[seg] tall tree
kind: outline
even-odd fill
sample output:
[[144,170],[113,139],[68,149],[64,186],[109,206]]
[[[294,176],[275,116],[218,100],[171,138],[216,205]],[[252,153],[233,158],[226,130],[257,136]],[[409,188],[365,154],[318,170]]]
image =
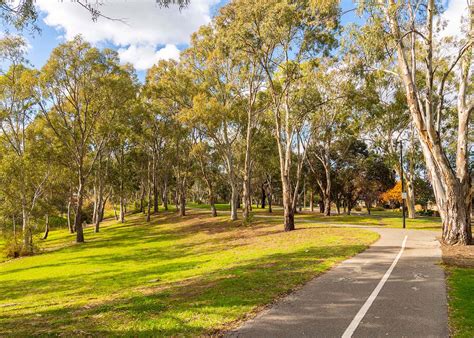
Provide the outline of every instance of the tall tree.
[[18,37],[7,36],[0,41],[2,49],[0,56],[3,61],[10,65],[6,72],[0,71],[0,139],[3,144],[4,155],[1,162],[2,170],[10,178],[2,183],[5,188],[10,187],[10,197],[17,202],[21,212],[23,239],[23,250],[25,254],[33,254],[33,239],[30,218],[44,190],[49,174],[46,163],[42,163],[33,151],[34,141],[34,130],[30,126],[35,117],[38,102],[37,87],[38,71],[27,68],[27,62],[25,58],[26,44],[24,40]]
[[240,183],[239,156],[240,143],[244,122],[243,101],[239,85],[239,77],[242,65],[234,59],[229,54],[222,43],[221,38],[211,26],[205,26],[193,35],[190,48],[183,53],[183,62],[190,74],[197,88],[197,93],[193,97],[193,103],[191,108],[183,112],[182,121],[197,129],[208,138],[212,140],[213,145],[222,158],[226,169],[231,189],[231,219],[236,221],[239,202]]
[[110,137],[111,129],[110,123],[121,109],[123,104],[131,98],[129,93],[121,89],[125,81],[129,81],[127,72],[118,65],[118,58],[115,52],[108,50],[101,52],[97,48],[93,48],[80,37],[76,38],[55,48],[42,70],[41,83],[43,100],[40,104],[41,110],[50,127],[62,145],[62,149],[65,154],[64,165],[73,167],[76,174],[77,186],[75,196],[76,202],[74,226],[76,233],[76,242],[84,242],[82,211],[87,181],[92,172],[96,162]]
[[[450,245],[459,244],[466,245],[472,242],[471,223],[471,179],[468,165],[469,159],[469,150],[468,137],[470,116],[474,108],[470,78],[472,74],[471,66],[473,37],[472,32],[472,17],[465,27],[466,37],[460,41],[458,52],[450,57],[442,57],[439,47],[443,45],[436,31],[435,16],[440,10],[434,0],[398,2],[394,0],[383,0],[365,7],[370,16],[367,27],[381,39],[374,44],[373,35],[366,34],[367,47],[381,47],[394,53],[396,66],[394,70],[384,69],[396,73],[404,87],[409,111],[417,132],[443,224],[442,242]],[[450,161],[440,127],[445,114],[447,80],[458,70],[457,83],[457,148],[455,152],[456,163]]]
[[[306,2],[291,2],[276,0],[255,3],[249,0],[241,0],[229,4],[221,11],[226,17],[226,25],[233,31],[240,31],[245,38],[245,50],[250,55],[254,55],[263,70],[271,103],[271,110],[273,114],[275,127],[274,134],[277,144],[280,161],[280,173],[283,192],[284,226],[285,231],[295,230],[294,215],[300,182],[300,177],[303,160],[305,156],[301,146],[301,142],[307,142],[309,135],[307,131],[307,116],[296,114],[291,103],[291,93],[297,80],[301,76],[300,64],[311,52],[322,53],[334,42],[334,36],[328,33],[337,26],[337,11],[335,3],[319,3],[315,6],[311,6]],[[295,182],[292,178],[294,170],[296,171]],[[292,162],[296,159],[296,167]]]

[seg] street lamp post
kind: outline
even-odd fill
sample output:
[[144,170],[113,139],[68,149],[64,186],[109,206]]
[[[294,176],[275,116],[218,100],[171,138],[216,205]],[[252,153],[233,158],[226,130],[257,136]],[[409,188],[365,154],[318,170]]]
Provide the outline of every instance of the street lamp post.
[[406,196],[404,184],[404,178],[403,159],[403,148],[402,141],[399,141],[400,147],[400,174],[401,184],[402,204],[402,208],[403,226],[404,230],[406,227],[405,207],[405,202]]

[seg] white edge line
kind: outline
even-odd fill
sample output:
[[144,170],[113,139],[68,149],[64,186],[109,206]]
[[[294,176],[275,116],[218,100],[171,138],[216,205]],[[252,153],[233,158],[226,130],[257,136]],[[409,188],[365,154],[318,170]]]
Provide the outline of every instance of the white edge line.
[[387,271],[386,272],[364,304],[360,309],[347,328],[343,334],[341,338],[350,338],[353,334],[364,317],[381,290],[385,283],[387,281],[396,265],[402,254],[405,248],[408,236],[405,237],[402,243],[401,248],[398,254]]

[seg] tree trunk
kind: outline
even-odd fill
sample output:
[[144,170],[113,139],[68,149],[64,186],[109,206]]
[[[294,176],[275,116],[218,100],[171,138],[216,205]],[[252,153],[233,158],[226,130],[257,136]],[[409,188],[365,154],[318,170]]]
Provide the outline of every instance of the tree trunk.
[[[434,85],[435,81],[433,67],[433,20],[435,9],[434,0],[427,1],[426,36],[425,46],[426,50],[425,60],[426,68],[426,88],[424,88],[425,106],[421,106],[423,93],[417,87],[415,74],[416,69],[410,68],[407,53],[407,48],[404,43],[397,15],[390,8],[396,4],[393,0],[385,7],[385,12],[392,34],[395,39],[398,65],[398,72],[404,84],[408,107],[418,135],[427,168],[430,174],[430,178],[443,225],[442,241],[449,245],[466,245],[471,244],[472,238],[470,219],[471,205],[471,185],[468,164],[469,160],[468,138],[470,114],[472,110],[472,102],[468,102],[467,95],[472,55],[472,46],[466,49],[466,54],[460,60],[460,73],[457,103],[458,117],[457,145],[456,156],[456,169],[454,170],[447,157],[440,135],[440,130],[436,130],[434,123],[435,109],[432,96],[436,95]],[[412,55],[416,52],[414,43],[411,48]],[[437,113],[441,114],[441,106],[437,106]]]
[[266,193],[265,188],[263,183],[261,186],[261,208],[264,209],[265,209],[266,205]]
[[103,198],[100,210],[99,218],[99,222],[102,222],[104,220],[104,216],[105,208],[108,198],[108,196],[105,197],[107,198]]
[[94,232],[97,233],[99,232],[100,224],[100,223],[103,219],[103,210],[105,202],[103,200],[103,186],[101,178],[99,178],[99,185],[96,198],[96,206],[95,219],[93,220],[94,226]]
[[45,217],[45,231],[43,236],[42,239],[45,240],[48,238],[50,228],[49,225],[49,217],[48,213]]
[[365,200],[366,208],[369,216],[370,214],[371,216],[371,203],[366,201]]
[[239,202],[239,196],[236,185],[237,184],[233,183],[231,185],[231,220],[234,221],[238,219],[237,215],[237,211]]
[[331,214],[331,200],[329,196],[325,192],[324,194],[324,215],[326,216],[330,216]]
[[[185,192],[183,191],[181,191],[179,197],[179,208],[180,216],[186,216],[186,199]],[[184,190],[184,186],[182,189]]]
[[154,156],[153,159],[153,171],[152,175],[153,181],[153,209],[154,213],[158,213],[159,211],[159,196],[158,183],[156,171],[156,156]]
[[293,202],[291,196],[291,189],[288,177],[284,176],[282,178],[283,198],[284,220],[284,231],[291,231],[295,230],[294,215],[295,207],[294,209]]
[[251,206],[250,185],[250,153],[251,131],[251,117],[249,113],[249,120],[247,128],[246,146],[244,166],[243,189],[243,208],[242,215],[244,222],[248,221],[250,217]]
[[165,211],[168,211],[168,190],[167,181],[165,180],[162,193],[162,199],[163,207]]
[[119,219],[116,209],[115,202],[113,202],[113,207],[115,220],[118,220]]
[[71,234],[74,233],[74,228],[71,221],[71,205],[72,203],[70,198],[67,205],[67,223],[69,231]]
[[272,206],[273,198],[272,193],[270,190],[268,193],[268,198],[267,196],[268,202],[268,212],[271,213],[272,213]]
[[122,186],[123,186],[121,183],[121,188],[119,202],[119,221],[122,223],[126,222],[125,221],[125,210],[123,194],[123,190]]
[[151,176],[150,170],[151,165],[149,160],[148,163],[147,182],[148,197],[147,206],[147,214],[146,221],[149,222],[150,222],[151,218],[151,201],[152,195]]
[[28,254],[32,254],[33,252],[32,233],[31,229],[29,225],[29,213],[27,212],[26,201],[22,201],[22,227],[23,237],[24,251]]
[[324,191],[323,189],[324,199],[324,207],[325,205],[324,211],[324,215],[326,216],[330,216],[331,214],[331,171],[329,161],[329,157],[328,154],[325,158],[327,161],[327,163],[323,163],[324,169],[325,167],[326,185]]
[[414,187],[411,176],[410,174],[410,179],[407,178],[406,183],[407,194],[406,205],[408,213],[408,218],[413,219],[417,218],[416,217],[415,202],[415,194]]
[[217,217],[217,213],[216,208],[213,200],[211,203],[211,216],[213,217]]
[[96,219],[94,226],[94,231],[95,233],[99,233],[100,229],[100,225],[101,219],[100,213],[103,211],[99,210],[99,214]]
[[83,195],[84,190],[85,180],[82,176],[79,179],[79,186],[77,192],[77,200],[76,213],[74,222],[74,226],[76,231],[76,243],[82,243],[84,242],[84,238],[82,220]]
[[93,209],[92,222],[95,223],[97,215],[97,210],[98,206],[97,199],[97,190],[96,183],[97,179],[94,180],[93,195]]
[[140,205],[139,212],[142,213],[144,212],[144,202],[146,190],[145,189],[143,181],[142,184],[140,195]]
[[311,188],[310,197],[310,212],[314,212],[314,192],[313,188]]
[[146,221],[149,222],[150,222],[151,218],[151,200],[152,196],[151,187],[149,188],[148,197],[147,214]]
[[214,194],[211,186],[208,188],[209,200],[211,211],[211,215],[212,217],[216,217],[217,215],[217,213],[215,205],[215,199]]

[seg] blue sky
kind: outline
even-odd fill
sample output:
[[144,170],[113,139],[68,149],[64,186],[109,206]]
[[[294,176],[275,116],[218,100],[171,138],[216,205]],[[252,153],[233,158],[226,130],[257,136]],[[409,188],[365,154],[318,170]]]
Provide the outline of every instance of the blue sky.
[[[143,80],[146,71],[157,59],[177,58],[179,51],[186,47],[190,36],[200,25],[205,24],[216,14],[218,10],[228,0],[192,0],[189,8],[180,11],[176,8],[163,9],[156,6],[153,0],[104,0],[104,4],[101,8],[103,13],[116,18],[123,18],[126,23],[114,22],[104,19],[100,19],[96,22],[92,22],[88,13],[76,4],[66,1],[60,2],[52,0],[36,0],[37,5],[40,10],[38,25],[41,30],[40,34],[25,34],[30,46],[29,58],[34,66],[40,68],[47,60],[52,49],[61,43],[79,33],[83,34],[84,38],[100,48],[107,47],[117,50],[122,61],[133,63],[138,72],[139,78]],[[447,0],[446,4],[447,12],[446,17],[454,21],[458,20],[462,0]],[[343,23],[358,21],[355,12],[350,12],[343,17]],[[342,6],[344,10],[354,7],[352,0],[342,0]],[[459,28],[455,26],[448,29],[451,34]]]

